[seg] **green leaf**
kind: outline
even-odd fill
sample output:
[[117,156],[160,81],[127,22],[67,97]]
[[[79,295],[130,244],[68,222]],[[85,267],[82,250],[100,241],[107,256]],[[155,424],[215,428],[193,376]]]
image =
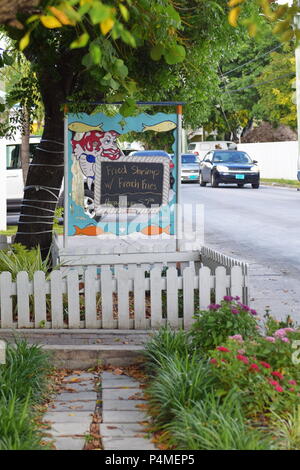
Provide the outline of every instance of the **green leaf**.
[[128,21],[129,19],[129,14],[128,10],[124,5],[120,3],[119,6],[120,11],[125,21]]
[[95,64],[99,64],[101,60],[102,54],[102,53],[101,49],[99,45],[94,43],[91,43],[90,48],[90,55],[92,60]]
[[181,24],[181,20],[180,16],[176,10],[175,10],[173,6],[169,5],[165,10],[169,17],[171,17],[176,23]]
[[120,114],[125,117],[127,117],[133,115],[135,111],[136,107],[136,104],[134,99],[128,98],[122,105],[120,108]]
[[83,33],[74,41],[70,44],[70,48],[73,49],[78,48],[85,47],[89,40],[89,36],[90,37],[88,33]]
[[132,47],[136,47],[136,42],[134,37],[129,31],[125,30],[121,32],[121,37],[123,41],[127,44]]
[[99,2],[94,2],[94,7],[90,10],[89,14],[92,22],[94,23],[92,24],[97,24],[106,20],[111,17],[111,9],[107,6],[106,6]]
[[150,56],[152,60],[156,61],[160,60],[162,56],[165,52],[165,48],[161,45],[157,45],[153,47],[150,52]]
[[5,111],[5,104],[1,103],[0,104],[0,111],[1,113]]
[[186,55],[186,52],[184,47],[180,45],[176,45],[168,49],[164,52],[164,56],[167,63],[167,64],[172,65],[181,62],[185,59]]
[[5,51],[4,51],[2,56],[4,64],[10,66],[14,63],[14,58]]

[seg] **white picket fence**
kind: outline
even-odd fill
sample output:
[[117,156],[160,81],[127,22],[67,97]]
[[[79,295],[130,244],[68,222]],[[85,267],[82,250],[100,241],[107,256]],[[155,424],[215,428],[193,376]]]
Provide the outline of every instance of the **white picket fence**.
[[242,270],[243,274],[248,275],[248,264],[246,263],[219,252],[213,249],[206,246],[202,246],[200,250],[201,257],[201,261],[205,266],[209,266],[213,273],[218,266],[224,266],[228,273],[233,266],[240,266]]
[[11,273],[3,272],[0,276],[0,328],[30,328],[39,329],[43,328],[62,329],[130,329],[141,330],[151,328],[156,329],[167,323],[176,328],[183,327],[187,329],[191,326],[196,308],[205,309],[212,302],[220,303],[224,295],[238,296],[245,302],[245,292],[247,288],[247,279],[240,266],[233,266],[229,274],[223,266],[217,267],[213,275],[208,267],[203,267],[198,271],[192,266],[184,268],[181,273],[173,266],[164,271],[156,266],[146,274],[143,266],[131,269],[120,266],[112,270],[110,266],[101,266],[101,270],[94,267],[88,267],[82,276],[75,270],[71,271],[64,277],[62,271],[52,271],[48,280],[43,272],[35,272],[33,281],[29,281],[27,272],[18,273],[16,282],[12,282]]

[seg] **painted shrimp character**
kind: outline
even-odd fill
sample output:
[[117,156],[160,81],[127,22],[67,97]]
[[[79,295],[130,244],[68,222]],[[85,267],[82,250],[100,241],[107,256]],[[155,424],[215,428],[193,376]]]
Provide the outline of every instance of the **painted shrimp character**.
[[116,160],[123,156],[123,152],[119,148],[117,142],[117,138],[120,134],[118,132],[111,130],[104,133],[101,128],[98,130],[92,130],[82,133],[76,131],[71,140],[73,151],[77,160],[79,161],[80,168],[82,172],[87,179],[87,185],[90,190],[95,178],[95,169],[96,159],[100,156],[112,160]]

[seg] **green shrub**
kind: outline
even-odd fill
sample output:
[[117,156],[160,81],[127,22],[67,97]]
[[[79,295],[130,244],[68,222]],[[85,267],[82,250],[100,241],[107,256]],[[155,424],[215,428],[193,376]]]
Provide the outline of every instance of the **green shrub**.
[[36,416],[35,409],[35,405],[41,403],[46,396],[48,391],[48,375],[52,369],[49,360],[48,354],[44,352],[40,346],[36,345],[29,345],[26,341],[22,340],[16,342],[16,346],[10,345],[7,346],[6,357],[6,363],[0,366],[0,450],[34,450],[46,448],[40,445],[41,435],[38,429],[35,420]]
[[176,412],[175,419],[167,428],[172,435],[171,442],[175,442],[179,449],[190,450],[265,450],[270,448],[270,440],[258,429],[253,429],[245,423],[245,418],[242,413],[238,398],[235,393],[230,393],[225,400],[221,401],[221,399],[215,397],[214,393],[209,393],[204,396],[202,400],[197,403],[191,408],[182,408]]
[[210,362],[212,366],[212,370],[218,383],[218,394],[226,396],[233,387],[239,391],[242,400],[245,413],[250,418],[275,411],[284,413],[292,409],[299,400],[300,387],[294,379],[289,373],[285,373],[282,369],[278,370],[273,368],[271,364],[265,360],[260,360],[257,356],[257,342],[249,343],[245,342],[241,344],[239,341],[230,340],[221,346],[218,346],[211,354]]
[[155,416],[155,420],[160,423],[166,423],[173,419],[175,411],[183,407],[191,407],[196,401],[201,399],[207,390],[212,387],[213,377],[210,371],[210,367],[207,361],[200,360],[196,352],[192,354],[185,354],[183,357],[180,352],[171,356],[161,356],[162,361],[156,375],[147,388],[147,394],[149,397],[150,408]]
[[30,407],[30,395],[29,393],[25,399],[20,399],[14,391],[7,394],[1,393],[0,396],[0,450],[38,450],[44,448],[40,445],[41,435],[34,423],[32,411]]
[[251,338],[256,338],[259,334],[258,328],[259,328],[256,318],[256,311],[251,309],[247,306],[242,304],[238,301],[238,297],[234,298],[229,296],[225,296],[221,304],[213,304],[208,306],[208,310],[201,310],[195,317],[195,321],[191,329],[190,335],[193,346],[205,354],[212,349],[226,341],[229,336],[238,334],[242,335],[244,339]]
[[166,326],[154,333],[150,341],[146,344],[144,353],[147,361],[146,366],[149,372],[155,372],[156,368],[159,367],[166,357],[170,358],[177,354],[184,357],[190,352],[191,348],[189,339],[184,330],[173,330],[168,326]]
[[20,244],[13,244],[9,250],[0,250],[0,272],[7,271],[12,274],[12,279],[16,280],[18,272],[23,271],[27,272],[30,280],[33,280],[33,276],[36,271],[42,271],[46,273],[49,271],[49,254],[45,260],[42,260],[40,248],[39,247],[30,249],[30,250]]
[[271,426],[273,426],[273,431],[276,441],[276,445],[278,449],[287,450],[300,450],[300,405],[297,405],[292,409],[290,413],[287,413],[283,416],[273,413],[271,417]]
[[6,353],[6,364],[0,367],[0,389],[5,396],[9,396],[10,393],[14,393],[20,400],[25,399],[30,392],[31,402],[40,402],[43,398],[47,384],[47,377],[52,369],[49,360],[49,354],[43,351],[41,345],[30,345],[24,340],[17,340],[16,345],[8,345]]

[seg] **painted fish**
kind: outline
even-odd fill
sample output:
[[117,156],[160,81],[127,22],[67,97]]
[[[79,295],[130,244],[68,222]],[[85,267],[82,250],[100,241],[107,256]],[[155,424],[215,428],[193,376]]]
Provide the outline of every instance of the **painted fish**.
[[75,225],[74,226],[75,231],[75,235],[79,235],[94,236],[101,235],[109,233],[110,232],[105,232],[102,228],[97,226],[93,224],[81,228]]
[[163,121],[157,124],[153,125],[147,125],[143,124],[143,132],[147,131],[166,132],[174,129],[178,126],[174,122],[167,120],[168,121]]
[[148,226],[141,230],[141,234],[142,233],[145,235],[151,235],[149,236],[159,235],[163,233],[170,234],[170,225],[164,228],[163,228],[159,226],[155,226],[151,225],[152,226]]
[[86,124],[82,122],[73,122],[68,126],[69,130],[70,130],[77,133],[81,133],[80,134],[92,131],[98,131],[103,132],[102,125],[104,124],[102,123],[97,126],[93,126]]

